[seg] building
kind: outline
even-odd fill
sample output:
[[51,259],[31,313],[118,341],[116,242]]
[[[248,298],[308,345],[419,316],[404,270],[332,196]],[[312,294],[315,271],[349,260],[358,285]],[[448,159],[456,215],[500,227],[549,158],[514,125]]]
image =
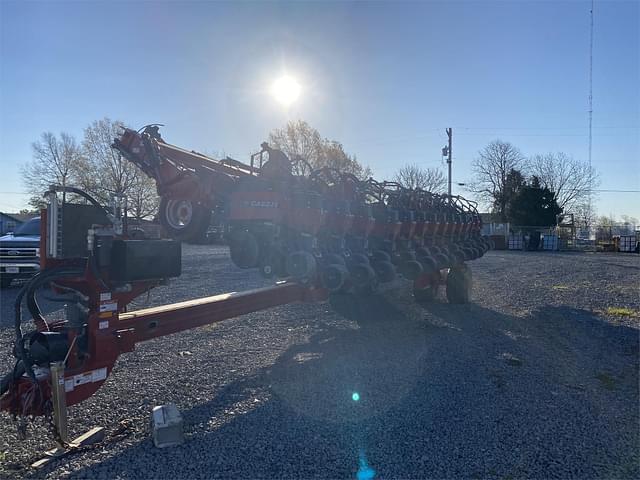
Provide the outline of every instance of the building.
[[510,231],[510,224],[501,222],[497,214],[489,213],[479,213],[483,224],[481,234],[487,236],[502,235],[506,237]]
[[15,231],[16,228],[28,220],[38,215],[37,213],[23,214],[18,214],[6,213],[0,212],[0,235],[5,235],[6,233]]

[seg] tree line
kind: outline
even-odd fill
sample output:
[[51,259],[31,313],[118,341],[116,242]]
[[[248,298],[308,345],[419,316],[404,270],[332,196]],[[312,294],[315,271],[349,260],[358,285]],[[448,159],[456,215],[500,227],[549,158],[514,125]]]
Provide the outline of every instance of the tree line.
[[[44,201],[42,194],[53,184],[80,187],[104,204],[108,204],[113,195],[126,197],[130,216],[137,219],[151,218],[156,215],[159,203],[154,180],[145,175],[141,170],[111,147],[113,140],[124,126],[123,122],[104,118],[93,122],[84,129],[81,141],[64,132],[57,136],[50,132],[44,132],[37,141],[32,143],[32,159],[22,166],[22,178],[27,192],[30,196],[29,205],[35,209],[42,208]],[[363,180],[371,176],[371,171],[357,160],[355,156],[346,153],[341,143],[321,136],[319,132],[304,121],[294,121],[279,129],[274,129],[269,135],[269,142],[272,147],[284,151],[293,163],[293,173],[297,175],[308,175],[311,169],[329,167],[352,174]]]
[[[583,227],[591,227],[596,219],[592,204],[594,190],[599,184],[598,174],[594,169],[562,152],[539,154],[527,157],[516,147],[508,142],[494,140],[478,152],[473,162],[473,179],[468,188],[500,221],[529,226],[548,226],[556,224],[557,216],[563,213],[573,213],[576,223]],[[330,166],[354,174],[363,180],[372,174],[370,169],[359,163],[355,156],[348,155],[340,142],[323,139],[317,131],[304,121],[298,121],[287,124],[285,128],[274,130],[270,136],[270,144],[282,150],[293,160],[300,158],[304,160],[296,173],[305,175],[306,169]],[[407,164],[399,167],[392,179],[406,188],[427,190],[436,193],[445,193],[448,179],[440,168],[425,168],[415,164]]]
[[599,176],[594,168],[562,152],[539,154],[527,157],[515,146],[508,142],[494,140],[479,152],[472,165],[474,177],[469,188],[502,222],[509,222],[519,225],[555,225],[555,215],[573,213],[575,222],[581,227],[588,228],[594,224],[596,217],[592,205],[595,190],[599,184]]
[[[561,212],[574,214],[576,220],[581,226],[588,227],[594,224],[596,218],[589,199],[599,182],[596,170],[562,152],[541,154],[525,157],[520,150],[509,142],[494,140],[479,151],[472,165],[474,177],[468,188],[502,221],[522,225],[553,225]],[[78,186],[106,204],[113,195],[126,196],[130,215],[135,219],[151,218],[156,214],[159,202],[154,181],[110,146],[124,126],[123,122],[104,118],[93,122],[84,129],[81,142],[65,132],[57,136],[50,132],[44,132],[32,145],[33,159],[22,167],[22,177],[27,191],[31,196],[30,205],[37,208],[43,204],[42,193],[52,184]],[[292,160],[295,175],[307,175],[310,169],[330,167],[365,180],[371,176],[370,168],[360,163],[356,156],[348,153],[340,142],[323,137],[317,130],[304,121],[298,120],[272,131],[268,139],[271,147],[282,150]],[[442,193],[446,191],[447,180],[443,171],[437,168],[424,168],[415,164],[406,164],[398,168],[392,179],[404,187]]]

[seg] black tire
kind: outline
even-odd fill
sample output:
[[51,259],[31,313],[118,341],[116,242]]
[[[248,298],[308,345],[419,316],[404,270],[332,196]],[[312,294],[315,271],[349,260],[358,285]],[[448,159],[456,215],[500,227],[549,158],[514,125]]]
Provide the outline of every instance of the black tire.
[[245,230],[234,231],[229,241],[230,255],[232,261],[238,268],[252,268],[257,267],[260,259],[260,248],[256,237],[251,233]]
[[206,207],[200,204],[190,200],[179,200],[166,197],[162,197],[159,206],[159,216],[160,222],[171,238],[182,241],[193,242],[199,242],[203,240],[210,223],[211,215],[211,211]]
[[405,262],[412,261],[416,259],[416,253],[407,250],[403,250],[398,253],[398,256],[401,262]]
[[378,279],[382,283],[387,283],[393,281],[396,277],[396,273],[394,265],[390,261],[386,261],[374,261],[371,265]]
[[276,249],[270,249],[268,253],[261,258],[259,262],[259,268],[261,275],[265,278],[270,279],[276,277],[283,276],[285,273],[285,257],[283,253]]
[[332,265],[334,264],[341,265],[345,266],[346,264],[344,257],[341,255],[329,253],[330,254],[323,255],[322,259],[324,264],[327,265]]
[[292,252],[287,258],[286,263],[286,270],[288,275],[299,281],[306,281],[312,278],[316,272],[316,262],[315,258],[311,253],[304,251]]
[[434,254],[433,259],[434,259],[436,263],[436,267],[438,270],[450,267],[451,263],[450,259],[447,255],[441,252]]
[[369,265],[369,260],[367,256],[367,255],[360,253],[354,253],[349,257],[349,261],[350,265],[356,265],[360,264]]
[[276,277],[277,274],[274,265],[266,261],[260,263],[259,270],[261,274],[264,278],[269,279]]
[[13,280],[14,279],[10,276],[2,275],[4,276],[0,276],[0,288],[4,289],[10,287],[11,284]]
[[473,239],[471,240],[471,244],[476,248],[483,252],[487,250],[488,248],[488,242],[484,240],[481,238],[476,238],[478,239]]
[[438,287],[436,286],[429,286],[425,288],[414,288],[413,293],[414,298],[416,302],[421,303],[430,303],[434,301],[437,295],[437,291]]
[[402,263],[401,266],[401,272],[404,277],[410,280],[414,280],[420,276],[423,272],[423,267],[418,261],[414,260],[410,260]]
[[375,271],[367,264],[360,263],[352,266],[350,270],[351,277],[350,277],[355,289],[356,293],[370,293],[376,289],[377,281]]
[[384,262],[382,261],[390,262],[391,258],[390,254],[385,251],[381,250],[376,250],[372,252],[372,260],[375,262]]
[[322,271],[321,278],[323,286],[332,293],[342,290],[349,275],[349,273],[345,266],[340,264],[332,264],[324,267]]
[[456,304],[461,304],[468,303],[471,297],[472,283],[472,277],[471,270],[467,265],[463,264],[450,269],[447,279],[446,288],[446,295],[449,303]]
[[450,247],[449,252],[449,256],[451,260],[451,264],[454,265],[462,264],[466,259],[465,260],[465,255],[463,251],[459,246],[454,244]]
[[470,247],[464,247],[461,249],[464,257],[464,261],[470,261],[475,259],[478,258],[478,257],[474,249]]
[[438,270],[437,265],[437,263],[432,256],[424,256],[419,259],[419,261],[422,266],[425,273],[432,273]]
[[473,260],[480,258],[483,254],[484,253],[481,248],[475,247],[470,247],[470,249],[473,253]]

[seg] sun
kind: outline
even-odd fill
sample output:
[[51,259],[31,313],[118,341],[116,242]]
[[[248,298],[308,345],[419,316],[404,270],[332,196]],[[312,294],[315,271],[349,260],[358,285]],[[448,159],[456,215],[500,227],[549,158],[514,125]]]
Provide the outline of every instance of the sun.
[[295,78],[287,75],[284,75],[274,82],[271,89],[271,93],[278,102],[285,106],[289,106],[299,98],[301,91],[301,86]]

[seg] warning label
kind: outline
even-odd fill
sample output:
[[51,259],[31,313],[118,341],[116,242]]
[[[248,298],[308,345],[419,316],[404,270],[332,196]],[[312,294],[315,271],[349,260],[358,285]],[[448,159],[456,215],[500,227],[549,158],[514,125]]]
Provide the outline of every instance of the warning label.
[[73,391],[77,387],[84,384],[96,382],[101,381],[106,379],[107,375],[107,367],[102,367],[104,368],[97,369],[79,374],[65,379],[65,391],[68,392]]

